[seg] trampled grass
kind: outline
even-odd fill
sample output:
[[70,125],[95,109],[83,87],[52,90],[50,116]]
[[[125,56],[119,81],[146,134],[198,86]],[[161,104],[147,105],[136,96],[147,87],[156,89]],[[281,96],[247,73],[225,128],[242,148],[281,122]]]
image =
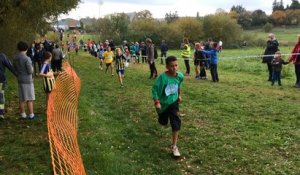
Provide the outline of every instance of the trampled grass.
[[[121,88],[116,77],[101,71],[98,67],[98,60],[82,51],[79,56],[71,55],[71,62],[80,78],[82,85],[79,102],[79,128],[78,132],[80,149],[87,174],[146,174],[260,174],[298,174],[300,170],[300,132],[299,128],[300,124],[300,100],[299,90],[293,87],[295,79],[293,65],[284,66],[283,86],[271,86],[267,79],[267,67],[257,58],[233,58],[232,56],[254,55],[261,54],[262,50],[258,49],[238,50],[225,50],[220,55],[219,71],[220,83],[213,83],[208,80],[195,80],[193,70],[191,77],[186,77],[182,87],[182,95],[183,101],[180,107],[180,112],[182,116],[182,128],[178,145],[183,156],[177,160],[172,158],[169,148],[171,142],[170,135],[170,127],[166,128],[159,125],[151,97],[151,87],[154,80],[148,80],[149,69],[147,64],[131,64],[125,73],[125,87]],[[5,120],[0,122],[1,145],[0,150],[0,174],[51,174],[51,163],[47,139],[46,118],[44,114],[44,99],[40,79],[36,79],[37,98],[36,105],[40,118],[35,121],[17,121],[16,87],[13,80],[9,80],[10,84],[7,90],[7,98],[9,109]],[[184,63],[179,59],[180,71],[185,72]],[[164,71],[164,65],[160,65],[157,59],[157,66],[160,72]],[[179,55],[179,51],[169,51],[170,55]],[[290,52],[289,48],[282,48],[282,52]]]

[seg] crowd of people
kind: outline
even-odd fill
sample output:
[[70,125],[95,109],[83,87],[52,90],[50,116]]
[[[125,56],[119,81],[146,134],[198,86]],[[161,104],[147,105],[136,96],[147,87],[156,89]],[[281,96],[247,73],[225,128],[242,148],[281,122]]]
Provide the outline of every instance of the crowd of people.
[[281,77],[282,65],[291,63],[292,62],[295,66],[295,70],[296,80],[295,87],[300,88],[300,35],[298,35],[298,41],[295,46],[288,61],[284,61],[282,58],[282,55],[279,48],[279,43],[275,37],[274,33],[270,33],[269,35],[268,33],[268,37],[264,54],[262,61],[263,63],[267,64],[268,72],[269,72],[268,81],[271,81],[271,85],[273,85],[277,81],[279,86],[282,86]]
[[[135,64],[142,63],[148,63],[150,71],[149,79],[155,79],[152,89],[152,94],[156,110],[158,114],[158,120],[160,124],[166,125],[170,122],[172,129],[172,151],[174,156],[178,157],[180,155],[177,143],[181,122],[178,112],[181,99],[180,88],[185,76],[190,76],[190,61],[193,60],[196,80],[207,80],[206,70],[210,69],[212,82],[219,82],[218,67],[218,53],[222,51],[222,43],[218,42],[214,42],[210,39],[206,42],[195,42],[194,51],[191,51],[191,46],[187,38],[184,38],[181,48],[181,57],[184,61],[186,71],[185,75],[178,71],[178,58],[174,56],[167,56],[168,48],[166,41],[162,40],[160,47],[161,52],[160,63],[166,65],[166,72],[159,74],[156,68],[155,60],[158,56],[156,47],[151,39],[147,38],[144,42],[130,42],[124,41],[121,46],[116,46],[112,40],[101,43],[96,43],[89,39],[85,43],[81,39],[79,44],[71,44],[67,43],[68,50],[74,49],[77,53],[81,48],[85,51],[89,52],[92,56],[99,59],[99,69],[103,70],[103,64],[106,66],[105,73],[109,72],[114,77],[114,67],[121,86],[124,87],[124,79],[125,69],[129,63]],[[54,87],[55,80],[54,76],[59,74],[62,70],[62,61],[64,57],[63,50],[58,43],[54,43],[44,40],[43,42],[33,43],[29,47],[26,42],[20,41],[17,45],[18,52],[12,63],[3,52],[0,55],[0,118],[4,120],[4,94],[6,83],[5,68],[9,69],[17,78],[18,84],[18,91],[20,114],[20,119],[33,119],[37,117],[34,113],[33,103],[35,99],[34,81],[33,76],[39,76],[43,77],[43,84],[47,99]],[[295,87],[300,88],[300,35],[298,35],[298,41],[293,50],[291,56],[288,61],[284,61],[279,50],[279,43],[276,39],[274,34],[268,34],[267,46],[264,53],[263,62],[267,64],[269,73],[268,78],[272,85],[277,81],[279,86],[282,86],[281,77],[282,65],[292,62],[295,66],[296,81]],[[28,111],[28,116],[26,113],[26,106]]]
[[[43,82],[44,90],[46,94],[46,99],[48,99],[49,94],[54,87],[54,81],[55,83],[54,75],[59,74],[62,70],[61,66],[62,66],[63,53],[58,44],[52,43],[47,40],[43,40],[42,42],[33,42],[30,47],[26,42],[20,41],[17,45],[17,50],[18,52],[12,62],[8,59],[6,55],[2,53],[0,55],[0,108],[0,118],[4,120],[4,95],[5,87],[7,82],[5,74],[5,68],[9,69],[12,73],[16,76],[18,84],[18,93],[19,101],[20,119],[33,119],[37,117],[34,113],[34,102],[36,98],[35,96],[34,81],[34,77],[37,76],[43,77]],[[27,107],[28,114],[26,114],[26,109]]]

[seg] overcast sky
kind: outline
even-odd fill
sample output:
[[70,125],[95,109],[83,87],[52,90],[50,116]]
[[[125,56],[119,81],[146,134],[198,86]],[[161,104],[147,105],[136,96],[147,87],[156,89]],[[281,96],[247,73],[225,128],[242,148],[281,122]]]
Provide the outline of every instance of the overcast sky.
[[[202,16],[209,14],[214,14],[218,8],[221,8],[228,12],[233,5],[242,5],[245,9],[250,11],[260,9],[264,11],[268,14],[270,14],[272,10],[272,4],[275,0],[152,0],[148,1],[144,0],[82,0],[82,1],[77,8],[70,11],[68,15],[61,15],[60,18],[64,18],[69,17],[77,19],[88,17],[96,17],[94,18],[102,17],[108,14],[126,12],[124,13],[133,12],[138,12],[144,10],[149,10],[152,14],[154,18],[164,18],[166,13],[178,11],[177,12],[179,16],[196,16],[197,12]],[[284,6],[291,4],[291,0],[283,0]],[[281,0],[276,0],[279,2]]]

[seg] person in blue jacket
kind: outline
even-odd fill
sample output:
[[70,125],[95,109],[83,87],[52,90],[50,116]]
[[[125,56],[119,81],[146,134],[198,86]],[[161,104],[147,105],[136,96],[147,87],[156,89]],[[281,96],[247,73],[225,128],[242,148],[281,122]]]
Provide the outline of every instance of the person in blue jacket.
[[212,80],[214,82],[219,82],[218,71],[217,72],[218,57],[217,52],[218,54],[218,50],[217,48],[218,44],[219,43],[213,42],[212,46],[212,50],[208,51],[204,50],[202,51],[208,55],[210,55],[210,68]]

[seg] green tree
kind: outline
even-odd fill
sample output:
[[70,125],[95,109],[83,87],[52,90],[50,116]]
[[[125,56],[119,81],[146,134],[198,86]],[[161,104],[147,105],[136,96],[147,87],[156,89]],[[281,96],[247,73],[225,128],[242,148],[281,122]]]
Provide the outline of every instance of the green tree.
[[279,2],[276,1],[278,0],[274,0],[273,4],[273,8],[272,8],[274,13],[274,11],[275,11],[282,10],[280,11],[284,10],[283,1],[284,0],[282,0]]
[[137,12],[134,18],[134,20],[145,19],[143,20],[148,19],[153,19],[152,14],[149,10],[142,10],[144,11]]
[[176,21],[173,26],[178,30],[181,36],[180,38],[182,41],[182,38],[188,38],[190,42],[197,41],[199,41],[204,35],[202,22],[198,19],[193,17],[183,17]]
[[174,48],[178,49],[182,40],[182,34],[178,27],[175,23],[168,23],[164,22],[166,23],[160,23],[158,27],[159,41],[164,40],[168,43],[168,46]]
[[296,9],[300,9],[300,4],[298,0],[292,0],[292,2],[290,6],[289,5],[289,9],[295,10]]
[[179,19],[179,17],[177,12],[176,10],[173,14],[172,12],[166,13],[165,17],[165,21],[168,23],[174,22]]
[[148,20],[138,19],[140,20],[135,20],[130,23],[129,28],[128,36],[127,40],[136,41],[145,41],[146,38],[149,37],[155,42],[159,41],[157,29],[159,23],[155,20],[154,19]]
[[236,5],[238,6],[233,6],[231,9],[231,13],[228,15],[233,16],[234,13],[232,12],[236,12],[237,17],[236,15],[237,23],[239,24],[244,28],[248,28],[250,27],[252,22],[251,13],[246,10],[245,8],[240,5]]
[[240,13],[237,20],[238,24],[239,24],[245,29],[249,28],[250,26],[251,28],[252,20],[251,12],[245,11],[247,12]]
[[238,6],[233,6],[230,11],[234,11],[239,14],[246,12],[246,9],[240,5],[236,5]]
[[258,9],[258,10],[253,11],[251,15],[252,17],[252,21],[251,25],[254,26],[262,26],[266,24],[268,20],[268,16],[266,14],[263,10]]
[[115,41],[115,43],[119,43],[126,38],[126,37],[128,30],[128,26],[130,23],[129,17],[124,13],[117,13],[98,19],[96,23],[92,23],[90,27],[94,29],[96,33],[100,35],[100,39],[102,40],[106,39],[111,40],[111,39]]
[[223,41],[225,47],[232,47],[234,44],[239,42],[242,31],[241,26],[237,24],[236,20],[232,19],[230,16],[222,15],[209,15],[204,17],[203,26],[203,28],[205,32],[205,37],[207,38],[211,38],[216,41],[221,40]]
[[11,56],[14,54],[17,41],[23,40],[28,42],[32,42],[35,38],[37,33],[45,33],[48,22],[50,20],[56,19],[57,15],[62,13],[66,13],[77,6],[80,0],[67,0],[63,1],[59,0],[44,1],[32,0],[0,0],[0,39],[1,41],[0,46],[0,50]]

